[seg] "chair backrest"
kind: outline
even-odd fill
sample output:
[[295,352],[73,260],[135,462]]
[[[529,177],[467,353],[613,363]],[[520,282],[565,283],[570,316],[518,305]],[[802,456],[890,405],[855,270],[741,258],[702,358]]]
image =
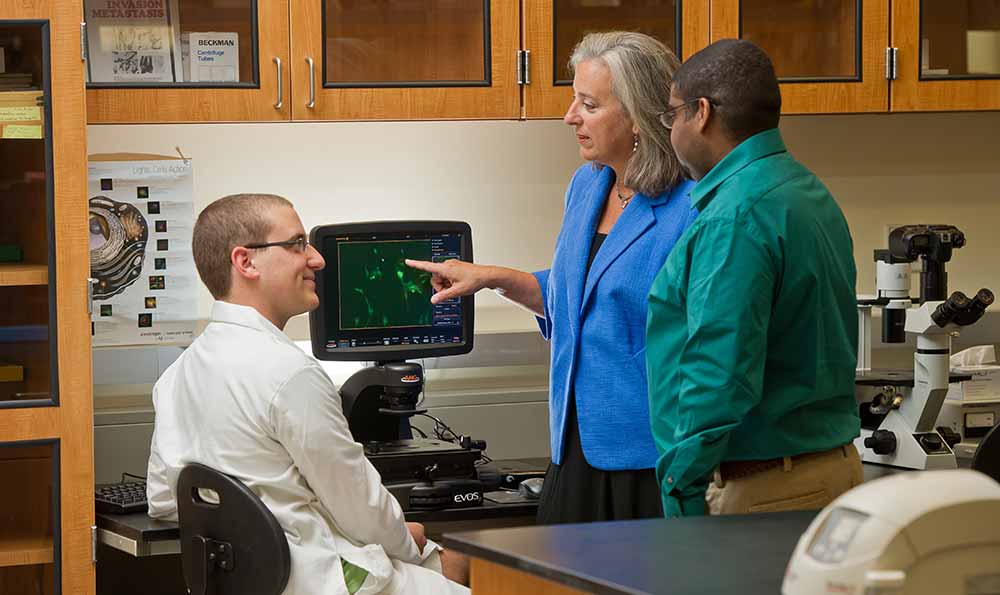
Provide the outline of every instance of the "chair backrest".
[[1000,426],[995,426],[982,438],[973,458],[972,469],[979,471],[991,477],[1000,483]]
[[[286,586],[290,571],[290,554],[286,536],[272,513],[251,490],[238,480],[204,465],[193,463],[183,467],[178,479],[177,495],[182,561],[185,582],[191,595],[279,595]],[[198,490],[210,490],[217,495],[218,503],[205,499]]]

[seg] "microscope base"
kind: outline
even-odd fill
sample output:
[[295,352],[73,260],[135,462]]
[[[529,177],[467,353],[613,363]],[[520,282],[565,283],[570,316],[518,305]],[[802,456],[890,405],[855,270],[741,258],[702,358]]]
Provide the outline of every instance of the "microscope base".
[[[896,448],[893,453],[882,455],[877,454],[872,450],[863,446],[863,440],[872,434],[871,430],[862,429],[860,441],[863,462],[880,464],[903,468],[920,470],[953,469],[957,468],[957,462],[954,453],[936,431],[914,432],[907,427],[901,415],[894,410],[883,421],[878,429],[892,431],[896,438]],[[935,452],[922,445],[921,438],[926,436],[935,437],[941,446]]]

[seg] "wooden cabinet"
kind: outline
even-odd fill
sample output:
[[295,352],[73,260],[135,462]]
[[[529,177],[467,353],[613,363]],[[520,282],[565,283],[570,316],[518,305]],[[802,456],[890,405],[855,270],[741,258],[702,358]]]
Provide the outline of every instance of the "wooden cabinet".
[[741,38],[750,40],[762,47],[771,57],[781,84],[783,114],[804,113],[878,112],[888,110],[889,82],[886,78],[885,58],[888,41],[889,6],[887,1],[862,2],[858,0],[712,0],[712,39]]
[[904,0],[865,2],[853,0],[712,0],[711,15],[712,40],[737,37],[753,40],[770,54],[781,82],[784,113],[826,113],[969,110],[1000,109],[1000,0]]
[[[198,32],[225,31],[239,38],[239,69],[232,82],[191,82],[187,73],[177,82],[110,81],[108,74],[96,75],[93,59],[87,99],[89,123],[174,122],[552,118],[562,116],[572,94],[566,63],[573,46],[586,32],[612,29],[639,30],[661,39],[684,59],[718,38],[741,37],[755,41],[772,56],[781,82],[785,114],[1000,109],[1000,0],[674,0],[398,0],[383,2],[354,0],[161,0],[177,12],[175,40]],[[101,37],[99,21],[88,24],[91,49]],[[110,0],[83,0],[94,5]]]
[[706,46],[709,40],[709,0],[616,0],[611,2],[587,0],[524,0],[524,29],[525,49],[531,53],[526,57],[528,84],[524,85],[524,109],[526,118],[543,118],[562,117],[571,102],[572,94],[572,77],[566,67],[575,44],[588,32],[615,29],[642,32],[661,40],[683,59]]
[[94,593],[91,534],[94,517],[90,331],[86,292],[89,267],[86,194],[86,168],[83,64],[80,59],[80,2],[67,0],[0,0],[0,155],[0,367],[0,500],[0,593],[85,595]]
[[[89,123],[442,119],[505,119],[561,117],[569,102],[571,87],[563,67],[575,42],[587,31],[618,28],[648,32],[687,55],[708,44],[708,0],[466,0],[411,0],[392,2],[367,2],[359,0],[245,0],[246,6],[232,0],[176,0],[180,35],[195,30],[240,31],[240,78],[232,83],[159,82],[155,83],[109,81],[110,75],[94,76],[93,59],[87,94]],[[95,49],[101,24],[88,21],[89,47]],[[257,48],[250,56],[244,56],[243,47]],[[253,70],[244,67],[244,60],[252,60]],[[84,0],[95,6],[107,0]],[[236,14],[231,7],[236,3],[243,7]],[[522,63],[521,50],[528,51]]]
[[992,110],[1000,109],[1000,0],[893,0],[892,5],[892,44],[898,51],[896,78],[892,83],[891,111]]
[[[289,0],[159,0],[172,9],[170,21],[176,25],[166,42],[180,46],[164,55],[172,63],[183,59],[182,41],[192,33],[205,32],[235,33],[238,37],[238,71],[235,81],[209,82],[191,82],[190,68],[175,65],[167,68],[178,76],[180,82],[115,80],[114,66],[101,64],[96,53],[115,54],[113,42],[101,43],[109,38],[114,27],[112,19],[99,19],[94,12],[108,0],[84,0],[87,23],[89,83],[87,93],[87,117],[89,123],[272,121],[287,121],[291,116],[289,92],[291,81],[291,66],[289,62]],[[121,75],[119,79],[140,78],[141,75]]]
[[324,0],[293,2],[291,14],[292,82],[292,120],[381,120],[404,119],[514,119],[520,115],[516,62],[519,9],[517,0],[410,0],[403,2],[379,2]]

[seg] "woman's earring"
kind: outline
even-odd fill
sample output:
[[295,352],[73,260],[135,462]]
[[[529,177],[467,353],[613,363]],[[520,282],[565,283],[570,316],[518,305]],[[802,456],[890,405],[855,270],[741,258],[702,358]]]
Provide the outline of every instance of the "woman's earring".
[[639,143],[639,139],[638,135],[634,135],[633,153],[635,153],[637,150]]

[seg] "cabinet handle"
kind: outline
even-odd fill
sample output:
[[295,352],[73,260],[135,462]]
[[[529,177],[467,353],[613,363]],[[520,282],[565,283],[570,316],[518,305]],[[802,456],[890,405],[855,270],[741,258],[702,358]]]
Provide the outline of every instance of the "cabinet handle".
[[306,105],[306,107],[311,109],[315,107],[316,90],[315,81],[315,75],[314,60],[310,57],[306,57],[305,60],[309,68],[309,101]]
[[282,70],[282,64],[279,57],[273,57],[273,61],[276,65],[277,81],[277,99],[274,105],[274,109],[280,109],[283,107]]

